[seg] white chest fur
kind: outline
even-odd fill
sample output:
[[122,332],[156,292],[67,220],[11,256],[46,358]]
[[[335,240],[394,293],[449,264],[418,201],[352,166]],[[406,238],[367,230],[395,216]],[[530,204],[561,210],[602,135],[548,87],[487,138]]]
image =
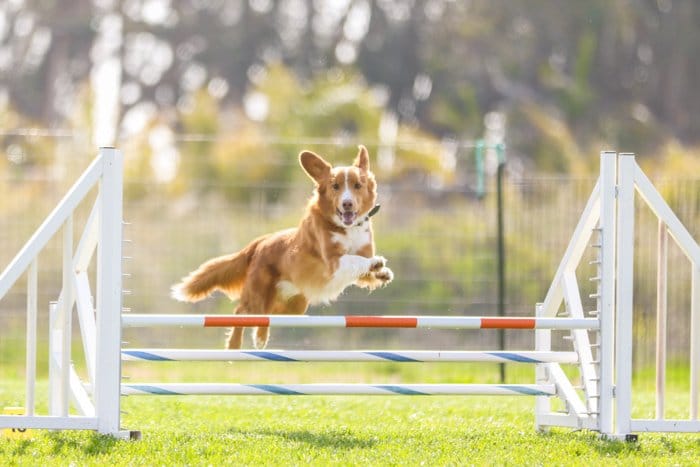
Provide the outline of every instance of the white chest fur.
[[372,260],[357,255],[356,253],[371,242],[370,224],[366,221],[359,225],[346,229],[344,233],[332,233],[331,241],[341,246],[344,254],[340,258],[338,268],[328,282],[311,284],[295,284],[286,280],[281,281],[276,284],[277,290],[281,299],[286,300],[298,294],[303,294],[311,304],[328,303],[338,297],[346,287],[354,283],[363,274],[368,273]]
[[355,254],[362,248],[371,242],[370,227],[370,223],[367,221],[358,226],[354,226],[346,229],[344,233],[333,233],[331,237],[332,241],[342,246],[345,254]]
[[345,288],[354,283],[364,274],[368,273],[372,265],[372,259],[350,254],[340,256],[338,268],[330,279],[326,283],[310,284],[305,284],[298,287],[290,281],[279,281],[276,285],[278,293],[281,299],[287,300],[298,294],[303,294],[310,304],[314,305],[323,303],[327,304],[334,300],[343,292]]

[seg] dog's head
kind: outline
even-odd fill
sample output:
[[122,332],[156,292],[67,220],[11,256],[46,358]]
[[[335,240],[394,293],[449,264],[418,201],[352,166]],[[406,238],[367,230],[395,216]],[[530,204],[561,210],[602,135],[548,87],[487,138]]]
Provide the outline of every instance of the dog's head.
[[353,225],[374,207],[376,200],[376,182],[373,174],[370,170],[369,158],[367,150],[364,146],[359,146],[359,151],[352,166],[345,166],[333,167],[320,156],[310,151],[303,151],[299,157],[301,166],[315,183],[316,187],[316,195],[314,201],[323,215],[338,226],[349,227]]

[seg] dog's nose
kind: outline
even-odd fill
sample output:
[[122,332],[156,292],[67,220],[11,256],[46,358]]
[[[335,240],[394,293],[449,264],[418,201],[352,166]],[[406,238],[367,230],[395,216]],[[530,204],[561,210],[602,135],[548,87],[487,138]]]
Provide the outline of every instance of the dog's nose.
[[349,211],[353,210],[354,204],[352,200],[347,199],[342,201],[342,206],[345,211]]

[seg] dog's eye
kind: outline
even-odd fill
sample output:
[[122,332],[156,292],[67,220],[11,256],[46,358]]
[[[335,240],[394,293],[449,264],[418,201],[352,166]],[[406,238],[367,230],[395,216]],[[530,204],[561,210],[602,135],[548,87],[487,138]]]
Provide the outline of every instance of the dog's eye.
[[355,183],[354,188],[359,190],[362,186],[360,183]]
[[341,188],[340,187],[338,183],[334,183],[332,186],[333,190],[337,191]]

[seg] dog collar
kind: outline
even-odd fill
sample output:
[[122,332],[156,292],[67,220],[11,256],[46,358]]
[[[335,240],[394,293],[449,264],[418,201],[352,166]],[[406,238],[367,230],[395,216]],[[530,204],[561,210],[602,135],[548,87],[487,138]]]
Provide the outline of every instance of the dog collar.
[[378,210],[379,212],[381,206],[380,204],[376,204],[368,213],[366,217],[366,220],[378,213]]
[[362,226],[365,222],[369,221],[370,217],[375,216],[373,215],[377,214],[380,209],[381,205],[380,204],[376,204],[367,214],[361,221],[353,225],[352,227],[358,227]]

